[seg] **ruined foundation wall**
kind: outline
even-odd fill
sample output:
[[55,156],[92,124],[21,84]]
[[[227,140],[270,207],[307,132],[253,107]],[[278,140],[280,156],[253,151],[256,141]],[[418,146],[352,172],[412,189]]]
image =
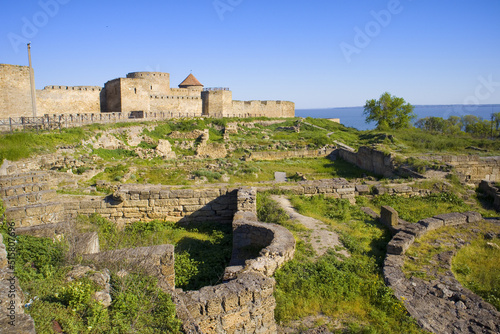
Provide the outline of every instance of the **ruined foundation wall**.
[[385,177],[389,177],[394,176],[395,167],[394,167],[391,155],[368,147],[363,146],[359,148],[357,152],[350,151],[346,149],[342,148],[337,149],[338,156],[344,160],[359,167],[360,168],[378,175],[381,175]]
[[287,261],[293,258],[295,247],[295,240],[288,230],[280,226],[258,222],[255,214],[256,188],[243,188],[238,191],[238,211],[233,222],[233,257],[243,247],[264,247],[255,259],[247,259],[238,272],[233,272],[235,277],[228,282],[214,286],[205,287],[197,291],[181,292],[176,293],[185,311],[179,313],[184,315],[183,321],[200,333],[277,333],[277,327],[274,318],[274,311],[276,304],[273,294],[276,281],[271,277],[277,268]]
[[482,180],[491,181],[500,181],[500,157],[481,157],[478,155],[430,155],[428,156],[418,157],[424,160],[437,161],[445,163],[453,167],[459,176],[462,176],[463,180],[477,183]]
[[326,157],[332,153],[332,149],[323,148],[325,149],[310,150],[304,149],[306,150],[282,151],[272,151],[252,152],[248,158],[248,160],[278,160],[300,158],[309,158]]

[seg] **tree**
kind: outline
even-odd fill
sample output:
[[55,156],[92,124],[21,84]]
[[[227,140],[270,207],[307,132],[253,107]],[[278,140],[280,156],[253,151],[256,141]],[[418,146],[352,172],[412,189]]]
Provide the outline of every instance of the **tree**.
[[377,129],[381,130],[409,128],[412,120],[416,117],[413,111],[414,107],[402,98],[396,97],[387,92],[386,92],[380,96],[379,100],[371,99],[373,100],[367,100],[363,112],[366,116],[366,122],[377,122]]

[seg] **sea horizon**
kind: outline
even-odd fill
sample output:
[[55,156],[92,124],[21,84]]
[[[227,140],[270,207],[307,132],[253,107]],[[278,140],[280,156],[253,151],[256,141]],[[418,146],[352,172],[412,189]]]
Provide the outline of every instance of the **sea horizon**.
[[[500,112],[500,104],[488,104],[474,105],[452,104],[446,105],[414,105],[414,112],[417,116],[415,121],[421,118],[430,117],[441,117],[445,119],[451,116],[457,116],[474,115],[486,120],[490,119],[492,113]],[[302,117],[325,118],[339,118],[341,124],[361,130],[369,130],[374,129],[376,125],[374,122],[370,123],[365,123],[365,116],[363,115],[364,107],[359,105],[358,107],[343,107],[321,108],[296,109],[296,117]]]

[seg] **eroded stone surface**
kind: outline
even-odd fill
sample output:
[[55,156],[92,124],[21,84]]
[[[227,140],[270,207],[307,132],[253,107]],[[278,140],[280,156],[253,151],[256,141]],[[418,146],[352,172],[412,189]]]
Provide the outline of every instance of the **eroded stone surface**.
[[[414,317],[422,328],[434,333],[500,333],[500,313],[492,306],[471,291],[463,287],[455,278],[451,270],[451,263],[454,251],[444,251],[433,258],[434,263],[432,273],[435,279],[427,281],[417,277],[406,278],[402,270],[405,259],[404,254],[406,250],[400,247],[397,252],[390,253],[389,251],[384,263],[383,271],[386,284],[393,289],[395,294],[404,304],[409,313]],[[465,224],[468,220],[476,222],[480,215],[476,213],[468,213],[464,214],[448,214],[422,220],[418,223],[423,229],[418,227],[418,233],[424,233],[445,225]],[[400,244],[404,239],[406,244],[407,238],[401,236],[400,231],[389,244]],[[456,235],[455,241],[459,247],[465,246],[466,242]]]

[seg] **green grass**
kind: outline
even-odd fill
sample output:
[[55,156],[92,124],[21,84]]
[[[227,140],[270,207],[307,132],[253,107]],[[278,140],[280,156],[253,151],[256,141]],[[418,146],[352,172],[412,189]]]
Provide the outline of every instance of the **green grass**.
[[465,204],[462,199],[453,193],[445,192],[441,192],[422,197],[414,197],[408,198],[400,196],[384,194],[375,197],[370,204],[375,210],[379,210],[381,206],[387,205],[392,207],[399,213],[399,217],[409,222],[415,223],[422,219],[428,218],[439,214],[453,212],[463,212],[470,211],[471,207]]
[[[406,252],[406,258],[403,270],[407,277],[415,276],[427,280],[436,279],[436,275],[444,273],[447,269],[435,266],[437,256],[443,252],[452,251],[457,252],[452,261],[452,271],[459,282],[464,286],[480,296],[500,310],[500,265],[498,261],[500,250],[486,244],[490,242],[500,246],[499,239],[485,240],[484,235],[488,232],[500,233],[500,227],[496,224],[484,221],[477,223],[459,226],[448,226],[430,232],[418,239]],[[470,245],[459,249],[456,243],[457,237]],[[439,242],[439,246],[435,243]]]
[[80,229],[87,231],[97,231],[99,235],[100,247],[102,251],[115,249],[139,247],[164,244],[171,244],[175,246],[176,258],[176,286],[188,290],[195,290],[205,286],[219,283],[225,268],[229,262],[232,250],[232,230],[230,224],[200,223],[190,227],[182,227],[176,223],[160,221],[140,222],[135,222],[122,230],[118,230],[115,224],[98,215],[79,216]]
[[0,165],[4,159],[15,161],[33,156],[37,154],[53,152],[58,145],[76,145],[88,137],[88,135],[84,128],[72,128],[59,131],[46,131],[38,133],[34,132],[16,132],[12,134],[0,134]]
[[[315,261],[310,246],[301,242],[297,243],[296,257],[277,271],[275,275],[277,283],[275,293],[277,304],[275,315],[277,321],[286,324],[290,321],[309,316],[321,315],[332,318],[332,322],[340,322],[345,331],[353,333],[423,333],[407,314],[402,304],[393,295],[391,290],[386,287],[381,276],[381,264],[385,254],[385,247],[391,235],[381,226],[361,212],[358,207],[350,205],[348,201],[320,196],[294,196],[290,199],[300,213],[322,220],[333,227],[341,235],[342,241],[351,254],[347,259],[330,251]],[[270,222],[277,222],[286,226],[285,218],[265,196],[258,201],[259,219],[264,220],[268,218]]]
[[[470,246],[465,247],[459,250],[453,259],[452,268],[457,279],[467,288],[484,298],[485,300],[493,305],[500,311],[500,265],[498,260],[500,259],[500,241],[497,237],[495,240],[485,240],[482,236],[471,242]],[[496,234],[500,233],[500,228],[496,227]],[[496,244],[499,249],[487,244]]]
[[107,309],[91,297],[95,292],[103,289],[85,277],[69,281],[65,278],[71,267],[65,264],[66,244],[59,242],[54,242],[50,239],[27,236],[17,236],[15,271],[25,296],[25,311],[34,318],[37,333],[52,333],[53,321],[57,321],[67,333],[128,333],[140,331],[142,333],[179,333],[181,323],[176,317],[175,306],[170,296],[158,288],[156,279],[132,273],[122,279],[112,273],[111,284],[112,303]]

